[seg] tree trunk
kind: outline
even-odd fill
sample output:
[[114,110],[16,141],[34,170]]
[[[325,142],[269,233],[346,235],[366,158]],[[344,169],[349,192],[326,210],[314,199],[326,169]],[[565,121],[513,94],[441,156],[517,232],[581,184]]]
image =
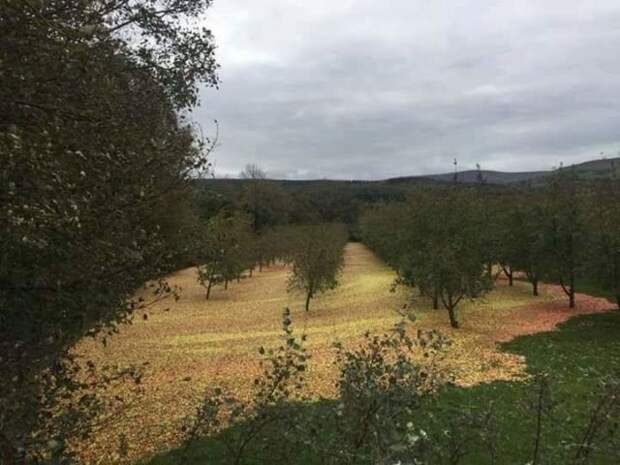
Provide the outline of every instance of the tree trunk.
[[262,272],[263,265],[262,261],[263,260],[259,261],[259,272]]
[[618,308],[619,311],[620,309],[620,294],[616,294],[616,300]]
[[312,297],[312,293],[310,292],[308,292],[306,297],[305,306],[305,311],[307,312],[309,311],[309,307],[310,301]]
[[238,276],[237,274],[237,283],[240,283],[241,277],[240,273]]
[[574,282],[574,278],[571,273],[571,275],[569,279],[569,284],[570,285],[566,286],[562,278],[560,278],[560,284],[565,293],[569,298],[569,308],[574,308],[575,306],[575,297]]
[[225,281],[225,284],[224,289],[227,290],[228,288],[228,284],[229,282],[227,278]]
[[212,286],[213,282],[212,279],[209,279],[207,290],[206,296],[206,300],[208,300],[209,299]]
[[451,327],[456,329],[460,327],[456,317],[456,307],[461,299],[460,297],[454,300],[452,295],[449,293],[445,298],[443,292],[439,295],[444,306],[447,310],[449,315],[450,323]]
[[538,281],[537,279],[533,279],[531,282],[533,289],[533,295],[535,296],[539,296],[538,285]]
[[251,267],[249,271],[249,277],[251,278],[253,274],[253,271],[254,267]]
[[456,317],[455,307],[453,306],[449,306],[448,309],[449,316],[450,320],[450,324],[452,328],[458,329],[459,328],[459,324]]
[[439,299],[438,292],[436,291],[434,291],[433,296],[433,309],[436,310],[439,308]]
[[492,270],[493,264],[490,262],[486,264],[487,273],[491,279],[493,274],[493,268]]
[[510,266],[506,267],[505,268],[502,264],[502,268],[508,280],[509,284],[509,286],[513,286],[513,270]]

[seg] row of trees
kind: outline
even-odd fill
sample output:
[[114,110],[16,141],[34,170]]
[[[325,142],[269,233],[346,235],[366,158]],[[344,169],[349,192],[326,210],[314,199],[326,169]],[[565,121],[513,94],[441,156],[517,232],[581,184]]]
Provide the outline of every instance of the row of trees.
[[465,298],[476,298],[491,288],[496,277],[495,270],[505,273],[511,286],[517,271],[532,285],[533,294],[538,295],[538,283],[543,280],[559,283],[567,295],[569,306],[575,307],[575,293],[581,281],[593,282],[620,302],[620,183],[617,179],[602,180],[592,183],[578,182],[571,172],[563,170],[558,172],[547,186],[536,189],[495,188],[488,186],[463,186],[458,184],[421,189],[406,201],[374,207],[365,212],[361,220],[363,240],[397,271],[399,283],[417,287],[422,294],[432,298],[435,309],[441,303],[447,309],[451,325],[457,327],[456,307]]
[[299,226],[286,226],[268,229],[259,234],[253,232],[253,217],[239,212],[229,215],[222,212],[210,219],[204,228],[199,229],[196,259],[200,263],[197,267],[198,282],[206,289],[206,298],[209,299],[213,286],[222,283],[227,290],[229,282],[235,279],[239,280],[243,273],[247,272],[251,277],[255,268],[262,272],[263,266],[277,262],[291,266],[291,274],[289,280],[289,290],[302,290],[305,295],[305,308],[308,312],[311,299],[318,294],[338,286],[337,277],[343,266],[343,249],[347,239],[346,229],[342,225],[326,224]]
[[417,287],[422,294],[432,299],[436,309],[440,303],[447,309],[451,325],[458,328],[456,309],[463,298],[478,296],[490,288],[490,276],[485,272],[487,260],[483,230],[484,224],[482,213],[475,190],[447,187],[421,190],[407,202],[373,208],[363,216],[361,224],[362,235],[366,243],[398,271],[398,283]]
[[487,201],[487,211],[494,212],[495,220],[489,223],[495,238],[491,245],[492,253],[512,285],[514,271],[519,271],[532,286],[533,295],[538,295],[538,284],[542,280],[558,283],[567,295],[569,307],[575,307],[575,294],[581,284],[595,287],[620,304],[620,186],[620,180],[613,177],[593,182],[579,182],[570,171],[560,170],[546,187],[526,192],[509,191],[493,200]]

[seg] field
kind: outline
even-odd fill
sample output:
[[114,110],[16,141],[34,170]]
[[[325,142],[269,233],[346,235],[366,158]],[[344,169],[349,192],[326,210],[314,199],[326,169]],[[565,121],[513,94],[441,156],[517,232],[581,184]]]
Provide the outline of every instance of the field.
[[149,311],[147,319],[137,318],[133,325],[124,328],[104,346],[92,341],[85,341],[77,348],[77,352],[101,365],[114,361],[120,365],[148,362],[143,385],[129,407],[82,449],[83,456],[105,463],[114,461],[115,447],[122,435],[128,438],[130,459],[138,459],[174,446],[178,442],[177,433],[182,419],[192,413],[200,396],[208,386],[220,386],[241,396],[248,396],[258,369],[257,348],[273,346],[279,341],[282,310],[290,307],[295,331],[306,335],[310,355],[309,390],[313,396],[330,396],[334,373],[332,344],[337,341],[353,345],[365,331],[385,331],[402,318],[403,305],[416,321],[407,323],[413,328],[433,328],[443,331],[453,342],[446,357],[448,366],[456,375],[457,385],[473,386],[500,380],[519,380],[528,376],[524,354],[499,350],[498,344],[520,336],[554,329],[556,325],[578,314],[602,312],[611,306],[606,300],[579,295],[577,308],[569,312],[563,297],[554,286],[543,286],[540,298],[531,297],[529,287],[520,281],[510,288],[500,280],[496,289],[484,299],[460,305],[461,329],[451,330],[444,310],[434,311],[427,300],[419,297],[409,301],[409,294],[403,290],[390,291],[394,278],[394,273],[361,244],[349,243],[345,252],[345,267],[339,288],[313,301],[310,312],[303,311],[303,296],[286,292],[288,269],[279,265],[254,272],[254,276],[231,284],[227,291],[220,287],[215,289],[210,300],[205,301],[204,290],[196,282],[195,269],[182,270],[168,278],[171,284],[181,286],[183,290],[181,300],[163,302]]

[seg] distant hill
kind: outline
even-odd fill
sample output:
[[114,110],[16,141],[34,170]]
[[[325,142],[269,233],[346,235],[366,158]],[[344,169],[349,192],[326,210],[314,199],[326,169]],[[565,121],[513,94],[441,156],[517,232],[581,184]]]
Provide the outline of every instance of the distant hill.
[[615,158],[594,160],[567,167],[570,169],[575,169],[579,176],[584,179],[602,179],[609,178],[614,170],[615,170],[616,175],[620,175],[620,158]]
[[[534,182],[538,183],[554,173],[553,171],[508,172],[484,170],[479,171],[475,170],[461,171],[457,173],[458,183],[477,183],[481,180],[488,184],[506,185],[530,182]],[[564,167],[564,169],[573,170],[579,178],[586,180],[604,179],[610,177],[614,169],[616,173],[620,175],[620,158],[615,158],[611,159],[600,159],[572,165]],[[445,173],[441,174],[418,176],[412,176],[391,178],[385,181],[391,183],[418,183],[422,181],[454,182],[454,173]]]
[[[478,170],[469,170],[457,172],[457,178],[459,183],[477,183],[481,180],[486,183],[491,184],[510,184],[528,181],[546,176],[550,173],[546,171],[518,172],[506,172],[486,170],[476,171]],[[391,178],[386,181],[390,183],[403,183],[412,182],[417,183],[423,180],[429,180],[441,182],[453,182],[454,178],[454,173],[446,173],[432,175],[405,177]]]
[[[403,199],[417,186],[427,184],[453,183],[454,173],[445,173],[432,175],[396,177],[383,180],[334,180],[326,179],[304,180],[281,180],[273,179],[269,180],[290,194],[306,194],[320,197],[325,201],[334,201],[343,197],[355,198],[361,201],[370,201]],[[523,185],[542,186],[555,171],[508,172],[485,170],[465,170],[457,173],[459,184],[479,184],[481,179],[485,185],[498,187]],[[581,180],[593,180],[609,178],[613,171],[620,177],[620,156],[619,158],[594,160],[564,167],[565,170],[573,170]],[[204,189],[213,190],[230,198],[237,197],[249,180],[232,178],[204,178],[195,180],[195,185]]]
[[[454,173],[443,173],[439,174],[395,177],[382,180],[334,180],[328,179],[298,180],[272,179],[286,189],[294,191],[310,188],[323,188],[327,186],[334,187],[344,186],[361,188],[363,186],[393,185],[408,184],[425,184],[453,182]],[[507,185],[533,182],[538,185],[547,177],[553,174],[553,170],[543,171],[509,172],[488,170],[467,170],[457,172],[459,183],[470,184],[479,183],[481,178],[485,184],[502,185]],[[609,159],[600,159],[567,166],[563,169],[572,170],[582,179],[592,180],[609,178],[614,168],[620,178],[620,157]],[[217,178],[201,180],[209,184],[217,184],[239,190],[247,180],[231,178]]]
[[[400,177],[383,180],[330,180],[326,179],[312,180],[267,180],[265,186],[268,190],[266,205],[271,209],[280,212],[273,217],[285,217],[292,222],[324,221],[329,222],[341,222],[347,224],[352,238],[359,238],[359,232],[356,225],[360,214],[368,205],[385,202],[403,201],[420,186],[454,182],[454,173],[432,175]],[[250,181],[246,179],[222,178],[194,179],[197,207],[207,216],[214,214],[224,208],[237,208],[247,185]],[[508,172],[467,170],[458,173],[458,182],[462,185],[479,185],[481,177],[483,181],[479,188],[501,191],[513,186],[528,189],[543,186],[555,171]],[[566,170],[573,170],[583,180],[596,180],[611,176],[613,166],[620,177],[620,158],[612,160],[596,160],[565,167]]]

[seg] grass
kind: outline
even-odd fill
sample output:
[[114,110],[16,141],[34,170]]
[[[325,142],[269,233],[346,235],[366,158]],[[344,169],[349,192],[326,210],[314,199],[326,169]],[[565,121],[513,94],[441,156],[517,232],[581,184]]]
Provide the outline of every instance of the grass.
[[[601,314],[581,316],[562,324],[559,330],[520,337],[501,346],[502,351],[523,356],[527,363],[528,374],[545,373],[550,376],[553,399],[559,402],[554,409],[553,420],[546,423],[544,433],[547,445],[556,445],[572,437],[578,437],[583,430],[598,387],[598,380],[610,375],[620,376],[620,311]],[[532,451],[533,415],[524,415],[523,402],[534,397],[535,393],[531,383],[507,382],[495,382],[476,386],[466,389],[446,388],[437,399],[433,407],[444,415],[440,423],[449,421],[448,414],[466,407],[480,410],[492,405],[497,413],[498,428],[503,434],[498,455],[504,459],[499,463],[529,463]],[[473,463],[488,463],[479,456]]]
[[[586,294],[592,296],[603,298],[609,300],[613,305],[617,306],[615,294],[609,290],[604,289],[601,285],[594,280],[590,279],[584,276],[580,276],[582,277],[577,277],[575,286],[578,293]],[[517,279],[523,282],[526,282],[524,278],[518,276]]]
[[307,344],[311,357],[308,384],[309,393],[315,396],[332,396],[335,373],[332,346],[337,340],[347,345],[355,344],[365,331],[385,331],[402,318],[401,310],[406,302],[409,313],[416,316],[410,328],[434,328],[445,333],[454,341],[447,358],[447,367],[455,373],[458,384],[484,390],[488,386],[503,385],[497,381],[522,380],[527,375],[526,354],[518,350],[498,350],[498,343],[522,335],[551,330],[559,323],[582,312],[595,312],[610,306],[603,301],[578,298],[578,310],[566,310],[563,297],[552,288],[543,286],[541,298],[533,298],[526,283],[516,283],[513,288],[499,282],[497,289],[481,300],[460,305],[461,330],[450,329],[445,311],[433,311],[428,300],[419,297],[410,302],[406,291],[390,292],[394,273],[361,244],[351,242],[345,250],[345,267],[339,288],[312,301],[310,313],[303,310],[303,296],[286,292],[288,270],[282,266],[271,267],[239,283],[232,283],[228,291],[216,287],[209,302],[204,299],[204,290],[196,282],[195,269],[182,270],[170,277],[169,283],[183,287],[182,298],[177,302],[164,302],[150,311],[147,320],[138,319],[111,339],[106,347],[86,339],[76,350],[79,354],[99,365],[114,363],[121,365],[149,362],[140,395],[133,398],[125,413],[80,448],[82,460],[113,464],[114,445],[123,436],[127,438],[129,458],[135,460],[175,447],[178,443],[178,430],[184,418],[192,414],[204,390],[216,385],[240,397],[250,397],[252,382],[259,370],[257,352],[260,346],[270,347],[278,343],[282,310],[287,307],[291,308],[295,331],[307,334]]

